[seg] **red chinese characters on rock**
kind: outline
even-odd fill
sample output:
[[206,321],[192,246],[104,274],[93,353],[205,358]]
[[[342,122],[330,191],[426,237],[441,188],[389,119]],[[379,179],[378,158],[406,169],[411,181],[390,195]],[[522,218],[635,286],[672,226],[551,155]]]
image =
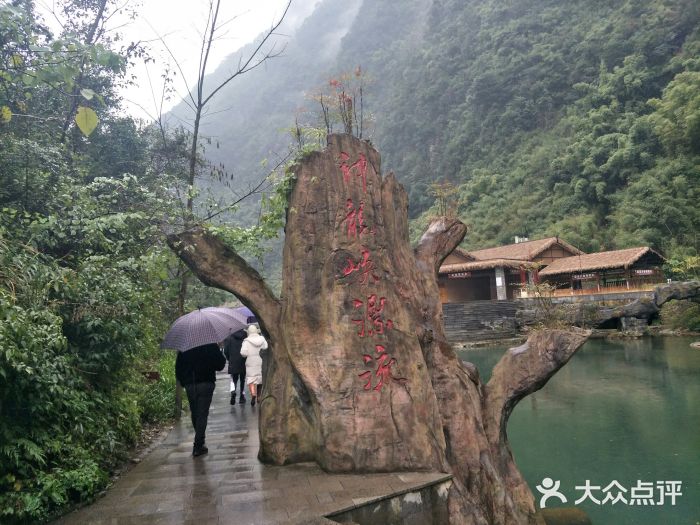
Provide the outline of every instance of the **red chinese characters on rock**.
[[353,238],[367,234],[374,235],[374,229],[366,225],[364,218],[364,201],[361,200],[357,209],[352,199],[348,198],[346,202],[346,212],[345,217],[342,222],[346,227],[346,232],[348,237]]
[[361,153],[358,155],[358,159],[353,163],[349,165],[350,156],[345,152],[341,152],[340,157],[339,168],[343,174],[344,181],[346,184],[350,183],[353,176],[361,178],[362,181],[363,193],[366,193],[366,178],[368,162],[365,155]]
[[[375,294],[371,294],[363,301],[359,299],[353,299],[353,307],[363,313],[361,318],[351,319],[358,327],[357,335],[361,338],[383,336],[395,326],[391,319],[384,319],[383,313],[387,301],[385,297],[379,297]],[[380,344],[375,344],[376,355],[364,354],[363,359],[365,366],[372,366],[375,370],[366,370],[357,375],[365,381],[364,390],[373,390],[379,392],[389,379],[405,385],[407,379],[393,376],[391,369],[398,361],[388,354],[384,345]],[[372,385],[375,378],[376,384]]]
[[[369,369],[358,375],[361,379],[365,380],[364,390],[372,390],[380,392],[385,383],[391,380],[404,385],[408,379],[392,376],[391,368],[398,360],[388,355],[384,346],[380,345],[375,346],[376,355],[364,354],[363,359],[366,366],[373,362],[377,365],[374,373]],[[377,379],[376,385],[372,386],[373,378]]]
[[365,302],[354,298],[353,305],[355,309],[364,309],[362,318],[358,319],[352,319],[353,323],[358,325],[358,331],[357,335],[361,337],[377,335],[383,335],[385,331],[393,329],[393,321],[389,319],[385,321],[383,317],[383,311],[386,304],[386,297],[377,298],[377,294],[370,294]]
[[[354,299],[352,303],[355,314],[351,321],[357,328],[356,336],[368,343],[374,345],[374,353],[364,353],[362,357],[364,365],[370,367],[357,375],[364,381],[363,390],[381,392],[384,385],[392,381],[402,384],[407,383],[407,379],[393,376],[392,369],[398,360],[387,353],[386,345],[378,343],[377,338],[385,339],[389,331],[394,330],[394,321],[384,318],[387,298],[370,292],[364,299]],[[365,286],[377,284],[380,280],[375,263],[367,246],[361,246],[359,261],[351,256],[347,258],[346,264],[338,278],[350,278],[344,284]],[[355,241],[364,236],[375,234],[375,229],[366,224],[364,215],[365,201],[361,200],[357,206],[351,197],[347,197],[345,205],[345,212],[339,227],[347,238]],[[350,163],[350,155],[341,151],[338,165],[346,185],[352,184],[359,177],[362,182],[362,190],[365,195],[368,162],[364,154],[360,153],[355,163]],[[370,338],[375,340],[370,342]]]
[[358,263],[348,257],[346,266],[342,270],[343,277],[348,277],[357,272],[358,272],[357,281],[360,285],[365,285],[371,283],[376,283],[379,281],[379,277],[375,272],[376,267],[374,263],[371,259],[370,251],[364,246],[361,251],[361,256]]

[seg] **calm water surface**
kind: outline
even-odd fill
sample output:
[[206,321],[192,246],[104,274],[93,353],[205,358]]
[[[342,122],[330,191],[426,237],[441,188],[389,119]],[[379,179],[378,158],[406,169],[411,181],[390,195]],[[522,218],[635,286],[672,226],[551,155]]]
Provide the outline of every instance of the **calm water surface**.
[[[588,513],[595,525],[700,525],[700,350],[688,347],[694,338],[674,338],[648,338],[621,341],[591,340],[538,392],[524,399],[515,409],[508,426],[508,434],[515,459],[539,502],[540,493],[534,488],[546,477],[561,481],[560,491],[568,498],[570,505],[583,494],[574,488],[589,483],[604,487],[614,480],[629,490],[638,481],[650,482],[682,480],[682,493],[673,507],[668,500],[664,506],[650,507],[630,506],[620,502],[600,506],[587,501],[578,505]],[[506,348],[490,348],[460,352],[462,359],[475,363],[485,380]],[[548,499],[547,507],[560,506],[557,499]],[[605,495],[598,491],[596,495],[601,501]]]

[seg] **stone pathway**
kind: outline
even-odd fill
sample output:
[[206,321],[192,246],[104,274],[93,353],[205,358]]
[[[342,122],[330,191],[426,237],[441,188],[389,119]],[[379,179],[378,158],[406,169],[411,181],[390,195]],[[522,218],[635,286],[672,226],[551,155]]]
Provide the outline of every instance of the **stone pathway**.
[[320,517],[353,508],[393,495],[411,491],[450,477],[442,473],[398,473],[351,475],[329,475],[312,463],[280,467],[264,465],[257,460],[259,444],[257,407],[228,404],[228,376],[219,374],[210,413],[206,442],[210,453],[197,458],[191,456],[193,432],[189,417],[183,417],[163,442],[142,461],[119,479],[104,496],[91,505],[64,516],[55,525],[221,524],[242,525],[248,524],[333,523]]

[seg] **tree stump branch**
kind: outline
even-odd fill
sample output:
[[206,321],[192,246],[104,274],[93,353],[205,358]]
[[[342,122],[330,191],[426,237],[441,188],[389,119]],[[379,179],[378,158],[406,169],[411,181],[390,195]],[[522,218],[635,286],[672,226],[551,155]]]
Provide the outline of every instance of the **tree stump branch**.
[[462,222],[455,218],[442,217],[432,221],[415,250],[416,258],[418,264],[425,263],[427,267],[431,267],[436,277],[444,259],[460,244],[467,232],[467,227]]
[[567,331],[559,330],[549,330],[539,331],[530,336],[524,344],[507,350],[494,369],[491,378],[485,388],[484,401],[485,426],[489,442],[499,457],[506,452],[510,462],[510,451],[507,439],[507,422],[513,410],[519,401],[528,395],[542,388],[559,369],[566,364],[576,351],[580,348],[590,335],[590,331],[572,329]]
[[249,265],[246,261],[218,239],[199,226],[183,233],[169,235],[167,239],[168,245],[186,264],[204,284],[231,292],[252,310],[259,319],[267,321],[265,328],[275,331],[274,323],[278,320],[280,312],[280,302],[257,271]]

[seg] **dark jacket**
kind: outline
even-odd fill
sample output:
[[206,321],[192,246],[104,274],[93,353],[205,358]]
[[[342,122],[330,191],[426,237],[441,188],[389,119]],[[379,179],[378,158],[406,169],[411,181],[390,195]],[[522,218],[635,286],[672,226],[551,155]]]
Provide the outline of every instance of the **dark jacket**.
[[178,352],[176,360],[176,377],[182,386],[197,382],[215,382],[217,370],[223,370],[226,363],[226,359],[222,354],[217,344],[208,344],[191,349],[184,352]]
[[240,355],[243,340],[248,336],[245,330],[241,329],[229,336],[224,342],[224,354],[229,363],[228,368],[228,373],[232,375],[235,374],[245,374],[245,363],[246,359]]

